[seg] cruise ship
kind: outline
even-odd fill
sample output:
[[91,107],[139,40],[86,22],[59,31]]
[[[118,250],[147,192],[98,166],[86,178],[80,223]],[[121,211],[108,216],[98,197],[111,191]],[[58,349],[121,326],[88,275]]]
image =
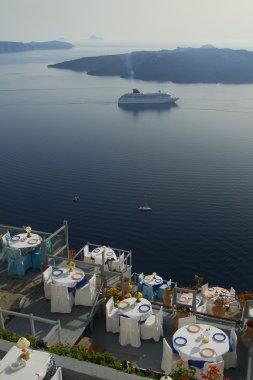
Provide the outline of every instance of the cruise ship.
[[137,89],[133,89],[133,93],[127,93],[123,95],[119,98],[118,103],[120,105],[128,105],[132,104],[136,105],[141,104],[139,105],[152,104],[173,104],[180,98],[171,96],[170,94],[159,91],[154,93],[143,93],[141,92]]

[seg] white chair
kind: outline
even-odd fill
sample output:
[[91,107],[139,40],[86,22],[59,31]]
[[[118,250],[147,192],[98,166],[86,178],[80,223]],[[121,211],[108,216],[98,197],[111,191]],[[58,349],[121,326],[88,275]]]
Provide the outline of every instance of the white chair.
[[201,293],[204,297],[205,296],[205,292],[208,291],[209,285],[207,282],[206,285],[205,283],[202,287],[201,285]]
[[180,328],[184,326],[193,323],[191,324],[196,324],[196,316],[188,316],[190,317],[180,318],[178,320],[178,328]]
[[164,337],[163,339],[163,349],[161,365],[161,369],[167,374],[171,373],[171,372],[173,368],[173,353],[172,349]]
[[94,264],[95,262],[96,261],[91,258],[91,253],[89,251],[89,245],[87,244],[83,247],[83,251],[84,257],[83,261],[88,264]]
[[210,366],[215,366],[219,368],[220,370],[221,378],[222,378],[224,370],[224,362],[222,359],[222,361],[211,363],[209,362],[205,362],[204,365],[202,373],[206,374],[209,369]]
[[47,299],[51,299],[51,292],[52,276],[51,278],[52,272],[52,266],[49,266],[43,273],[43,278],[44,290],[45,298]]
[[225,369],[236,368],[237,364],[237,336],[235,330],[235,328],[232,328],[230,334],[230,340],[232,351],[230,351],[223,355]]
[[62,380],[62,371],[61,367],[58,367],[55,374],[54,374],[52,378],[51,376],[51,380]]
[[118,309],[114,307],[114,300],[112,296],[107,302],[106,305],[106,331],[109,332],[117,333],[120,331],[119,324],[119,320]]
[[129,344],[134,347],[138,347],[137,348],[141,346],[140,333],[140,329],[138,320],[134,318],[128,318],[121,316],[120,317],[120,330],[119,341],[120,345],[125,346]]
[[74,301],[74,299],[73,294],[68,292],[68,288],[66,286],[62,286],[53,284],[51,284],[51,311],[52,313],[56,312],[63,313],[71,313],[72,308]]
[[97,291],[96,280],[96,275],[94,274],[89,281],[89,283],[78,289],[76,289],[75,298],[75,305],[90,306],[92,306],[95,300]]
[[153,338],[155,340],[154,341],[158,342],[160,338],[160,336],[163,336],[163,308],[162,305],[159,311],[156,315],[152,315],[147,318],[144,324],[143,322],[140,327],[141,339],[145,340]]
[[230,294],[231,298],[235,300],[236,292],[234,288],[232,286],[230,289]]
[[121,272],[123,271],[125,267],[124,258],[124,253],[122,253],[119,257],[119,259],[117,260],[112,261],[112,270],[116,270],[117,272]]
[[202,305],[198,306],[196,310],[198,311],[196,312],[202,313],[206,313],[207,311],[207,300],[205,300],[205,301]]

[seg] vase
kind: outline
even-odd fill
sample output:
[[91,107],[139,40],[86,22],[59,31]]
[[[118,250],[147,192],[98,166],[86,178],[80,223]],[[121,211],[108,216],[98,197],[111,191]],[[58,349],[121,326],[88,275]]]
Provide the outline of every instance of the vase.
[[226,309],[225,305],[216,305],[214,306],[213,306],[212,310],[212,314],[219,317],[223,316],[226,310]]
[[127,278],[125,278],[124,283],[124,293],[125,295],[131,293],[133,286],[131,283],[131,281]]
[[172,323],[174,330],[178,330],[178,319],[180,318],[184,318],[189,316],[189,313],[187,312],[176,312],[175,318],[172,321]]
[[163,304],[166,306],[171,306],[171,291],[172,290],[168,289],[165,288],[163,296]]

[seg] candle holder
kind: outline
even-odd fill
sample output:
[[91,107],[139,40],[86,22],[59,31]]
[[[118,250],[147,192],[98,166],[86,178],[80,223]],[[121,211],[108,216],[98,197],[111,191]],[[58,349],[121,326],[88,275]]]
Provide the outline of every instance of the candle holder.
[[25,230],[27,233],[27,237],[30,238],[31,236],[31,227],[29,226],[28,225],[25,229]]
[[17,348],[21,349],[22,354],[21,352],[20,358],[25,360],[29,360],[31,356],[31,354],[28,348],[30,345],[30,341],[29,341],[24,337],[22,337],[17,341],[16,346]]

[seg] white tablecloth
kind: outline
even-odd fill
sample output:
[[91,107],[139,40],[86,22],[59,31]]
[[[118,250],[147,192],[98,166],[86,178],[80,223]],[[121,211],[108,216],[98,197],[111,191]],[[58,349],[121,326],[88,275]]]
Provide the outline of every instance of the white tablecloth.
[[[192,306],[193,298],[193,294],[191,293],[182,293],[182,295],[179,295],[179,293],[176,300],[182,304]],[[202,297],[201,295],[197,295],[196,298],[196,307],[200,306],[202,301]]]
[[[125,303],[123,302],[125,301],[129,303],[129,307],[122,309],[118,308],[118,314],[120,315],[124,315],[131,318],[142,319],[142,320],[147,318],[151,313],[152,315],[152,306],[150,302],[147,299],[143,298],[140,299],[140,302],[137,303],[135,297],[125,299],[121,302]],[[143,312],[141,311],[142,307],[140,308],[141,305],[147,305],[148,307],[143,306]]]
[[[82,281],[83,277],[78,280],[72,278],[73,275],[78,272],[83,274],[83,276],[85,275],[82,269],[75,267],[72,272],[69,272],[69,268],[67,267],[64,267],[60,268],[55,268],[52,272],[52,282],[55,284],[62,285],[68,287],[75,287],[78,282]],[[57,271],[58,269],[62,271],[63,272],[59,277]],[[54,270],[55,272],[58,275],[54,275]]]
[[[13,236],[9,242],[10,247],[17,248],[15,249],[20,249],[22,253],[28,252],[29,251],[37,247],[41,244],[42,238],[42,237],[36,234],[31,233],[31,237],[27,237],[27,233],[23,233]],[[17,236],[18,238],[18,240],[14,240]]]
[[0,362],[0,380],[35,380],[42,379],[46,374],[48,367],[50,359],[50,355],[48,353],[39,351],[31,351],[31,358],[27,361],[25,366],[15,371],[11,369],[10,365],[16,362],[19,357],[22,351],[15,346],[13,346],[3,358]]
[[205,298],[210,302],[214,303],[217,298],[219,297],[223,298],[224,302],[225,303],[229,304],[231,302],[235,300],[235,296],[230,294],[230,291],[226,289],[219,287],[211,287],[213,288],[209,288],[204,294]]
[[143,282],[146,285],[151,287],[155,286],[159,286],[163,284],[163,278],[159,276],[156,275],[154,279],[154,275],[148,275],[144,277]]
[[[173,337],[173,346],[178,352],[183,361],[194,360],[200,360],[214,362],[220,360],[222,355],[229,351],[229,339],[227,335],[221,330],[211,325],[199,324],[201,329],[198,333],[189,332],[187,329],[188,326],[184,326],[177,330]],[[208,343],[203,343],[202,340],[198,342],[196,340],[205,330],[210,328],[210,339]],[[215,350],[215,355],[210,358],[203,357],[200,353],[200,350],[204,348],[210,348]],[[223,342],[218,342],[213,339],[213,334],[220,333],[225,334],[226,338]],[[187,342],[184,346],[179,346],[174,343],[176,338],[180,337],[186,338]]]
[[110,248],[105,246],[94,248],[90,254],[90,257],[95,260],[95,264],[102,264],[102,254],[104,251],[104,257],[105,263],[111,260],[116,260],[117,258],[117,257],[114,251]]

